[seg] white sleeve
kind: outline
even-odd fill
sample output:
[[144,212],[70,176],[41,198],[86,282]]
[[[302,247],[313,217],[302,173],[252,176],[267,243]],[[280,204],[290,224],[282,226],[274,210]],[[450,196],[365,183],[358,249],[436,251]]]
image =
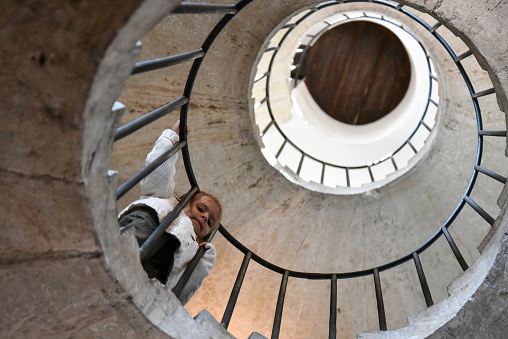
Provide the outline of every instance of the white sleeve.
[[183,290],[179,298],[180,302],[185,305],[200,287],[204,279],[208,276],[216,261],[216,251],[214,245],[209,243],[205,246],[206,250],[203,256],[199,262],[186,285]]
[[[141,195],[162,198],[166,198],[171,196],[175,187],[174,177],[176,170],[175,166],[178,156],[176,154],[167,160],[140,182]],[[145,165],[147,165],[155,160],[162,154],[170,149],[179,141],[179,136],[173,131],[167,128],[161,135],[156,142],[153,148],[146,158]]]

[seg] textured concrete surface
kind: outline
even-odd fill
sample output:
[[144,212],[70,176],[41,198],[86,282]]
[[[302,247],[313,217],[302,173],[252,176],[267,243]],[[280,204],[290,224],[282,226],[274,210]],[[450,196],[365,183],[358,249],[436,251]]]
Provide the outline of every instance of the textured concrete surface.
[[[159,283],[147,281],[137,259],[137,246],[130,234],[120,234],[115,224],[114,187],[142,166],[144,156],[162,129],[170,126],[177,117],[173,114],[114,146],[114,156],[109,167],[112,137],[119,115],[108,113],[132,64],[114,61],[121,54],[128,59],[136,57],[135,42],[150,26],[139,13],[154,21],[176,2],[146,0],[137,15],[131,16],[140,3],[41,2],[37,1],[4,1],[0,6],[2,66],[0,73],[2,131],[0,170],[1,202],[8,210],[2,217],[0,276],[2,311],[0,336],[7,338],[32,337],[128,337],[214,337],[190,317],[205,308],[217,319],[221,318],[242,258],[220,235],[216,240],[219,260],[213,272],[185,311]],[[310,1],[259,1],[254,2],[227,26],[203,63],[189,108],[192,131],[190,142],[193,164],[201,188],[219,196],[225,204],[224,225],[253,251],[286,268],[315,271],[342,271],[370,267],[407,253],[433,233],[453,209],[467,184],[474,154],[468,153],[476,122],[469,117],[470,102],[464,95],[464,88],[455,84],[454,71],[442,65],[442,77],[450,77],[445,95],[448,107],[435,146],[414,170],[390,186],[365,195],[332,198],[296,187],[269,166],[261,156],[251,124],[249,92],[251,69],[266,38],[287,16]],[[504,2],[482,1],[470,2],[446,1],[411,1],[438,18],[470,45],[499,93],[479,100],[490,116],[485,120],[495,128],[504,117],[495,100],[506,112],[508,83],[506,30],[503,25],[508,5]],[[502,231],[493,235],[501,249],[488,276],[474,296],[435,336],[452,337],[482,336],[496,339],[503,330],[506,288],[506,240]],[[254,331],[269,337],[281,277],[251,262],[230,327],[231,334],[240,338],[247,337]],[[329,283],[290,279],[282,323],[282,338],[326,337]],[[215,15],[201,15],[193,20],[182,16],[167,17],[143,39],[142,59],[159,57],[198,48],[219,17]],[[183,65],[153,75],[132,76],[119,100],[127,105],[124,123],[181,95],[190,64]],[[338,337],[354,337],[356,332],[378,329],[372,277],[339,281]],[[412,263],[408,263],[389,276],[381,275],[390,330],[405,326],[405,316],[425,308]],[[461,273],[446,244],[442,241],[434,252],[420,256],[427,273],[434,268],[427,276],[435,301],[445,298],[447,285]],[[481,218],[467,209],[451,231],[470,265],[479,255],[474,250],[489,229]],[[474,191],[472,196],[495,217],[500,212],[495,203],[502,187],[480,176],[487,189],[486,194]],[[506,162],[495,156],[485,159],[484,166],[506,175]],[[489,83],[485,73],[470,65],[480,90]],[[486,155],[503,153],[505,145],[489,141]],[[140,193],[135,190],[118,203],[119,208]],[[180,167],[178,183],[184,193],[186,180]],[[495,246],[489,244],[482,253],[487,256]],[[458,283],[449,289],[453,292],[464,288]]]

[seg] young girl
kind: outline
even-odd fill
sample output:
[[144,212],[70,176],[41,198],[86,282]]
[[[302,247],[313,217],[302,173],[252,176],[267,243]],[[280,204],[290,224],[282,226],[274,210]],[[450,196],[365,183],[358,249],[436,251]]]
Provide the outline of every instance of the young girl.
[[[168,289],[173,289],[182,275],[190,261],[194,256],[199,246],[205,246],[206,250],[203,257],[200,261],[183,290],[179,299],[185,305],[191,297],[200,286],[203,280],[209,273],[216,261],[216,254],[214,246],[210,243],[203,242],[206,236],[219,226],[222,215],[222,207],[216,198],[208,193],[200,192],[195,195],[163,235],[165,245],[142,264],[149,277],[157,279],[166,285]],[[140,183],[142,197],[129,205],[119,214],[119,221],[121,228],[134,227],[136,237],[140,246],[146,241],[151,234],[173,209],[179,201],[174,195],[174,176],[176,172],[175,166],[177,154],[167,160],[144,179]],[[179,132],[180,124],[178,120],[171,130],[165,130],[157,140],[153,149],[147,156],[145,164],[149,164],[179,141]],[[187,135],[191,131],[187,125]]]

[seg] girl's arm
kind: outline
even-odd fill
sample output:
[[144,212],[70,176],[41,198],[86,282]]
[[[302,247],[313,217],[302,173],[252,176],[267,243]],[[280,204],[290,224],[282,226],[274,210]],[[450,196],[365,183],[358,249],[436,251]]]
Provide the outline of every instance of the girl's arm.
[[[173,193],[175,184],[174,180],[174,176],[176,172],[175,164],[179,155],[176,154],[167,160],[140,182],[142,195],[161,198],[169,198]],[[155,145],[151,151],[147,156],[145,163],[147,165],[152,162],[165,152],[172,148],[179,140],[178,130],[179,126],[179,121],[174,125],[172,130],[168,129],[163,132],[156,142]]]

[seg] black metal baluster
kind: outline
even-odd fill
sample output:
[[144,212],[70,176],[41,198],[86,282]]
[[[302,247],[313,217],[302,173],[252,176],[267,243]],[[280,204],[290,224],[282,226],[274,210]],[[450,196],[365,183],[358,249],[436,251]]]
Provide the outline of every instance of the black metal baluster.
[[463,271],[466,271],[468,268],[468,266],[451,236],[445,226],[444,225],[441,229],[453,252]]
[[237,11],[236,5],[232,4],[224,4],[203,3],[185,2],[181,2],[179,6],[171,13],[176,14],[236,14],[238,10]]
[[272,332],[271,339],[277,339],[279,336],[284,302],[288,279],[288,271],[284,271],[280,287],[277,303]]
[[116,200],[118,200],[144,178],[156,169],[161,164],[172,156],[186,145],[186,141],[181,141],[176,144],[169,150],[160,155],[160,156],[137,173],[129,179],[117,189],[116,194]]
[[421,123],[430,133],[431,129],[425,122],[426,121],[421,120]]
[[161,58],[143,61],[136,63],[135,67],[131,74],[132,75],[138,74],[163,68],[172,66],[181,63],[204,57],[205,53],[202,48],[197,50],[191,51],[179,54]]
[[415,264],[419,279],[422,289],[427,307],[429,307],[433,305],[433,301],[423,269],[417,252],[413,252],[413,260]]
[[281,29],[285,29],[292,28],[296,27],[296,23],[291,23],[293,24],[288,24],[284,25]]
[[398,169],[398,167],[392,154],[390,157],[390,158],[394,167],[395,171],[399,170]]
[[262,130],[264,131],[261,131],[261,136],[263,136],[274,123],[274,122],[272,119],[269,124]]
[[373,271],[373,274],[375,286],[376,297],[378,313],[379,325],[381,331],[387,331],[385,312],[383,299],[382,292],[381,283],[378,269],[376,267]]
[[258,108],[259,107],[268,100],[268,99],[267,95],[266,97],[262,99],[262,100],[257,103]]
[[494,172],[479,166],[475,166],[475,169],[482,173],[483,173],[492,178],[504,184],[506,183],[507,179],[504,177]]
[[484,210],[477,204],[468,196],[464,196],[464,200],[485,220],[492,226],[494,223],[494,218],[492,217]]
[[495,89],[493,88],[472,94],[472,98],[474,99],[491,94],[495,93]]
[[371,181],[372,182],[376,181],[374,179],[373,173],[371,167],[372,166],[367,166],[369,174]]
[[431,27],[429,31],[431,33],[433,33],[443,24],[439,22],[439,21],[437,22]]
[[413,145],[409,139],[407,142],[407,143],[413,151],[416,155],[418,153],[416,149]]
[[322,184],[324,183],[325,169],[326,166],[323,162],[322,164],[322,169],[320,183]]
[[330,303],[330,307],[329,330],[329,339],[335,339],[336,337],[337,328],[336,324],[337,318],[337,276],[334,274],[332,274],[331,279]]
[[480,130],[478,133],[479,135],[484,136],[492,136],[501,137],[505,137],[507,136],[507,132],[505,131],[496,131]]
[[178,299],[184,288],[198,264],[200,260],[201,260],[203,256],[205,251],[205,246],[200,246],[202,247],[199,247],[194,257],[193,258],[188,264],[183,274],[175,286],[172,290],[172,291],[176,296]]
[[471,55],[472,55],[472,51],[470,50],[467,51],[456,57],[455,57],[454,61],[457,62],[458,62],[466,58]]
[[[198,249],[192,260],[190,261],[181,277],[175,286],[172,291],[178,297],[179,297],[199,262],[202,258],[205,252],[206,248],[202,246],[198,248]],[[204,242],[211,242],[218,230],[217,227],[212,233],[205,237]],[[219,228],[223,226],[219,225]]]
[[162,117],[186,104],[190,100],[186,97],[182,96],[177,99],[135,120],[117,129],[114,141],[119,140],[127,136]]
[[246,273],[251,257],[251,252],[247,252],[244,256],[243,262],[242,263],[233,288],[224,314],[222,319],[221,324],[227,329],[233,313],[239,294]]
[[284,141],[277,152],[275,156],[275,158],[279,159],[277,158],[279,157],[287,142],[287,139],[284,139]]
[[161,237],[161,236],[167,229],[193,197],[198,191],[198,187],[193,187],[184,195],[180,201],[175,207],[148,238],[142,245],[140,248],[140,258],[141,262],[143,262],[155,253],[161,248],[164,243]]
[[296,174],[299,175],[302,167],[303,162],[305,155],[306,154],[302,153],[298,167],[297,172]]
[[257,83],[258,82],[269,75],[271,73],[268,71],[255,78],[254,83]]

